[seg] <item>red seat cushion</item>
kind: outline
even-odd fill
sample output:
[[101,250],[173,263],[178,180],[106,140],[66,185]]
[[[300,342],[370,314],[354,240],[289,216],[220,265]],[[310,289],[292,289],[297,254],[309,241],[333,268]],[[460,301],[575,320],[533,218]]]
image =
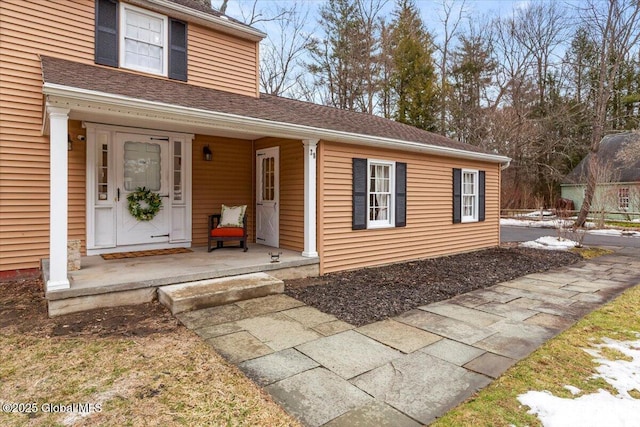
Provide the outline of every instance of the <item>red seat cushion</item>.
[[244,232],[243,228],[231,227],[220,227],[212,230],[210,235],[213,237],[237,237],[241,238],[244,236]]

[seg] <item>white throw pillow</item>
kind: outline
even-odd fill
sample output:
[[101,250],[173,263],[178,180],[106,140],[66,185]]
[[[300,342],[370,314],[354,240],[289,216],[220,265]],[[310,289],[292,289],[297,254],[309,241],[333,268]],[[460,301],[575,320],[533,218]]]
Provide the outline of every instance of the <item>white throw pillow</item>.
[[236,206],[230,207],[223,204],[221,211],[221,218],[220,223],[218,227],[243,227],[243,220],[246,210],[247,205]]

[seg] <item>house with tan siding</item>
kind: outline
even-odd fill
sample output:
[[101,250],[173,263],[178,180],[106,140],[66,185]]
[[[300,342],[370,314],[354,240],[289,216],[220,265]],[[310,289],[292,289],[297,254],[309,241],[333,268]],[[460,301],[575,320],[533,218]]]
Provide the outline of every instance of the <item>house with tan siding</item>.
[[[297,251],[304,257],[317,258],[321,273],[470,251],[499,245],[500,170],[510,162],[508,158],[379,117],[263,94],[259,90],[259,43],[266,35],[193,0],[3,0],[0,6],[0,276],[39,268],[41,259],[49,258],[48,291],[69,288],[67,242],[79,239],[83,256],[148,249],[207,246],[207,217],[223,205],[247,205],[249,243]],[[127,196],[143,186],[162,197],[162,208],[148,221],[139,221],[128,208]]]

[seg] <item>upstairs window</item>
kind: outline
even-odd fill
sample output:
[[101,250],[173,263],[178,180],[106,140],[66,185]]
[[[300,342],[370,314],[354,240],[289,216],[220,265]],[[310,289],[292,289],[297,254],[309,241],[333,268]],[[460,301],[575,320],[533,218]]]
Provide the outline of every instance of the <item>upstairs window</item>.
[[160,14],[114,0],[96,0],[95,45],[95,63],[103,65],[127,68],[143,72],[166,76],[172,79],[187,81],[187,24]]
[[122,67],[162,75],[167,75],[167,17],[126,4],[122,4],[121,22],[120,26],[123,30],[120,35],[120,62]]

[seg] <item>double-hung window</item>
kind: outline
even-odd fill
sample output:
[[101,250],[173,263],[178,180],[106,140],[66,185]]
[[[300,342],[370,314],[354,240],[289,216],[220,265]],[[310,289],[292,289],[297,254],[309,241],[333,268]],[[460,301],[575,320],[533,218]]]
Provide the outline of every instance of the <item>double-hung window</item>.
[[485,220],[485,185],[486,175],[485,171],[480,170],[460,169],[455,168],[453,171],[453,223],[478,222]]
[[461,218],[462,222],[470,222],[478,220],[478,171],[464,170],[462,172],[462,213]]
[[96,0],[95,21],[95,63],[113,67],[121,67],[168,77],[176,80],[187,81],[187,23],[173,18],[116,0]]
[[618,191],[618,201],[619,209],[624,210],[628,209],[630,204],[630,189],[628,188],[619,188]]
[[400,227],[406,227],[407,187],[407,164],[402,162],[357,158],[353,160],[352,229],[357,230],[377,228]]
[[167,17],[126,4],[121,4],[120,47],[120,62],[123,67],[145,72],[163,75],[167,74],[168,41],[167,32],[168,21]]
[[393,213],[392,209],[393,203],[393,194],[392,190],[394,181],[394,166],[393,162],[386,162],[374,160],[369,160],[368,167],[368,228],[393,226]]

